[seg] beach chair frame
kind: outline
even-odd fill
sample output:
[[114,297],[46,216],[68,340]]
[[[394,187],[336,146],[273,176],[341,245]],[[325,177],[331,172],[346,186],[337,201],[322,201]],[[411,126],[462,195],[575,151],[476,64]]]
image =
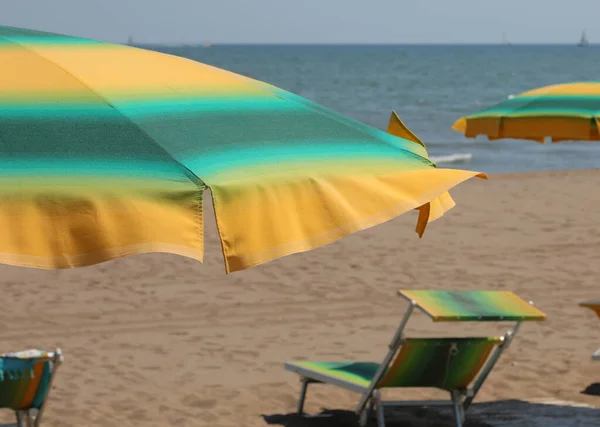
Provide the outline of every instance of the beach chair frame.
[[[304,416],[304,406],[308,385],[312,383],[325,383],[339,386],[348,390],[363,393],[355,411],[359,417],[359,423],[361,427],[365,427],[371,414],[375,411],[378,427],[385,427],[384,407],[428,407],[437,406],[452,407],[457,427],[462,427],[465,421],[467,411],[490,373],[502,354],[510,345],[518,331],[523,320],[533,320],[531,319],[521,319],[515,320],[515,325],[504,334],[472,382],[472,386],[463,390],[450,390],[450,400],[406,401],[383,401],[379,387],[391,363],[405,341],[404,333],[407,323],[417,307],[435,321],[435,317],[421,306],[417,301],[410,299],[408,308],[388,346],[389,350],[372,379],[367,389],[346,381],[334,379],[314,372],[310,372],[310,377],[306,376],[307,372],[296,366],[288,364],[284,365],[287,369],[300,375],[302,384],[297,409],[297,415]],[[529,305],[533,306],[533,302],[529,301]],[[400,296],[406,296],[399,291]]]
[[60,348],[56,348],[54,352],[49,354],[47,359],[52,365],[50,376],[48,382],[46,394],[43,399],[39,409],[32,408],[28,409],[15,410],[16,422],[17,427],[39,427],[41,423],[42,418],[48,399],[58,367],[63,363],[64,357]]
[[[600,318],[600,300],[594,300],[592,301],[585,301],[578,304],[582,307],[587,308],[595,312],[598,317]],[[599,361],[600,361],[600,348],[598,348],[592,355],[592,360]]]

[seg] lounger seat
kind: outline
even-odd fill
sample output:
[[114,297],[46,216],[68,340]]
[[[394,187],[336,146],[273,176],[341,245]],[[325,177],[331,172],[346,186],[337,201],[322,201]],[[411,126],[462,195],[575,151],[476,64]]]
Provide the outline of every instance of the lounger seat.
[[297,362],[285,362],[285,368],[315,382],[323,382],[335,384],[347,389],[360,392],[367,390],[380,365],[374,362],[322,362],[301,361]]

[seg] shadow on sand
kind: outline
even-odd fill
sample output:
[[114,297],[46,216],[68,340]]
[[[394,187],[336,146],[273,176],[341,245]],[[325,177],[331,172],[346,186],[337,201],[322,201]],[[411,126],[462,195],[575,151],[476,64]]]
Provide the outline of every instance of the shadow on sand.
[[596,396],[600,396],[600,383],[594,383],[589,385],[586,389],[581,392],[583,394]]
[[[583,427],[600,427],[600,409],[582,406],[571,406],[556,404],[533,403],[517,400],[505,400],[501,401],[475,404],[469,409],[465,427],[566,427],[570,426]],[[456,427],[451,410],[435,408],[386,408],[385,422],[387,427]],[[358,420],[354,412],[339,410],[324,410],[319,416],[300,417],[294,414],[284,414],[262,415],[268,425],[280,425],[284,427],[358,427]],[[369,426],[375,426],[376,422],[373,417],[369,422]]]

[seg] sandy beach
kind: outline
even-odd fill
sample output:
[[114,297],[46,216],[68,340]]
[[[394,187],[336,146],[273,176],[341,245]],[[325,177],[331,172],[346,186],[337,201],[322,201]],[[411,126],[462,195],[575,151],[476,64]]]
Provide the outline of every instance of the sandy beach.
[[[406,306],[396,294],[396,289],[509,289],[540,307],[549,316],[546,322],[525,324],[485,384],[471,415],[474,426],[519,425],[600,425],[600,397],[581,393],[589,386],[600,381],[600,363],[591,361],[591,353],[600,346],[600,319],[577,305],[580,300],[600,298],[600,225],[600,171],[571,171],[490,176],[490,181],[473,180],[452,191],[458,206],[429,226],[422,240],[415,233],[416,211],[310,252],[294,255],[242,272],[225,276],[213,218],[207,215],[205,264],[166,254],[141,255],[74,270],[46,271],[0,266],[3,308],[0,318],[3,333],[1,351],[62,347],[66,359],[55,382],[43,425],[52,426],[330,426],[353,425],[354,419],[350,413],[359,396],[330,386],[314,386],[307,399],[307,411],[337,410],[330,417],[302,422],[289,414],[294,411],[299,390],[298,378],[282,368],[285,360],[380,360]],[[446,426],[451,413],[421,412],[407,416],[390,411],[388,426]],[[430,335],[440,331],[422,314],[409,323],[408,333]],[[394,392],[399,398],[439,396],[435,391]],[[508,325],[494,325],[482,329],[493,334],[503,332]],[[12,413],[4,410],[0,423],[12,421]],[[447,328],[464,334],[475,329],[455,327]]]

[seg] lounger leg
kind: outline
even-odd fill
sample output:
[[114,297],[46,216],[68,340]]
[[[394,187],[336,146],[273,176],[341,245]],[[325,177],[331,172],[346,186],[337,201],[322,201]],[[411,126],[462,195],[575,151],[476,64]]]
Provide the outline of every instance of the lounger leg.
[[302,386],[298,404],[297,411],[297,415],[298,415],[302,416],[304,412],[303,411],[305,400],[306,395],[309,382],[310,381],[306,378],[302,378],[301,380],[302,382]]
[[368,423],[370,417],[374,409],[374,400],[370,399],[368,406],[360,413],[359,422],[359,426],[362,427],[366,427]]
[[382,403],[381,394],[379,390],[377,390],[373,392],[373,394],[374,404],[376,408],[377,418],[377,423],[378,427],[385,427],[384,410],[383,404]]
[[384,376],[387,369],[398,349],[402,344],[403,331],[417,303],[411,302],[393,338],[389,345],[389,350],[383,361],[374,375],[368,388],[363,394],[359,403],[356,408],[356,413],[360,414],[365,407],[368,400],[372,398],[372,394],[376,389],[378,384]]
[[461,397],[460,392],[454,389],[451,393],[456,422],[457,427],[462,427],[465,419],[465,413],[463,407],[463,403]]
[[504,335],[502,344],[497,347],[487,361],[478,377],[475,380],[473,386],[464,402],[463,407],[465,412],[468,410],[480,389],[503,352],[508,348],[520,328],[521,322],[517,322],[511,331],[509,331]]
[[23,411],[17,410],[16,412],[15,410],[17,424],[16,422],[17,427],[24,427],[23,422]]

